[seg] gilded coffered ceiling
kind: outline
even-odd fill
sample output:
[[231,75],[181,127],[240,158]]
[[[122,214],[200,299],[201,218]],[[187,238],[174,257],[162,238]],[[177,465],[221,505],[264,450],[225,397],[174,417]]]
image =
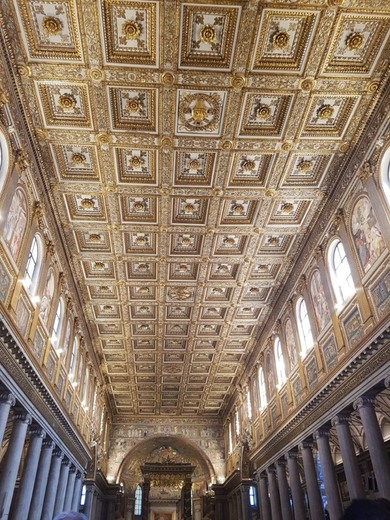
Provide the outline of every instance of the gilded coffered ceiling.
[[341,165],[354,146],[377,102],[387,73],[389,52],[390,3],[382,0],[231,1],[15,0],[2,12],[18,68],[27,119],[39,145],[45,181],[64,241],[115,414],[126,416],[160,415],[209,416],[221,415],[256,343],[256,339],[304,241],[341,172]]

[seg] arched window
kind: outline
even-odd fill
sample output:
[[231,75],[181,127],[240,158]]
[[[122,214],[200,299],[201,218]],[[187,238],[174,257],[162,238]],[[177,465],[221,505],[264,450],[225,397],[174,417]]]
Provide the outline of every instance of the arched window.
[[59,342],[61,334],[61,330],[63,321],[63,302],[61,298],[60,297],[57,307],[53,325],[51,340],[57,351],[57,353],[61,353],[63,349],[60,349]]
[[390,208],[390,146],[384,154],[381,162],[380,177],[381,185],[387,202]]
[[254,508],[257,507],[257,499],[256,490],[255,486],[250,486],[249,491],[249,498],[250,506]]
[[24,276],[24,285],[29,292],[33,297],[38,283],[40,270],[42,262],[42,244],[40,238],[36,235],[34,235],[31,245],[26,265]]
[[261,367],[260,366],[258,374],[259,384],[259,391],[260,405],[259,407],[262,412],[267,405],[267,399],[265,381],[263,368]]
[[274,346],[275,360],[278,383],[279,387],[283,385],[286,379],[285,367],[282,349],[281,342],[279,337],[276,337],[274,342]]
[[233,446],[232,429],[232,425],[229,419],[228,428],[228,453],[231,454],[233,450]]
[[88,367],[87,367],[84,374],[83,386],[82,395],[82,404],[85,410],[88,411],[89,405],[88,407],[89,388],[89,384],[90,372]]
[[300,298],[297,303],[297,316],[298,328],[301,346],[301,351],[304,356],[313,345],[313,339],[310,322],[309,318],[306,304],[303,298]]
[[0,126],[0,194],[4,186],[8,171],[9,165],[9,146],[8,139],[5,133]]
[[235,418],[236,434],[237,438],[240,434],[240,416],[239,411],[240,410],[236,409],[235,414]]
[[250,390],[248,387],[247,394],[247,410],[249,422],[252,418],[252,408],[251,397]]
[[329,249],[329,264],[332,284],[338,305],[342,305],[351,296],[355,293],[355,289],[350,268],[342,242],[338,238],[332,242],[332,243]]
[[73,380],[73,386],[77,386],[77,382],[75,380],[75,372],[77,364],[78,346],[78,339],[79,338],[75,337],[73,343],[72,349],[69,366],[69,377],[72,382]]
[[139,485],[137,485],[135,492],[135,497],[134,514],[138,516],[140,516],[142,513],[142,487]]

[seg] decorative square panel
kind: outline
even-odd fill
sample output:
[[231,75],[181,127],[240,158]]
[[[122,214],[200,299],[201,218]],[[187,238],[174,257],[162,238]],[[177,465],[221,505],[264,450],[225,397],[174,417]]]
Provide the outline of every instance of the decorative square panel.
[[132,326],[132,331],[134,336],[143,335],[154,335],[155,333],[155,324],[152,322],[147,321],[149,322],[139,323],[133,323]]
[[102,5],[107,57],[107,62],[120,63],[133,66],[142,66],[157,67],[159,53],[158,49],[159,37],[159,6],[158,2],[146,1],[139,1],[130,3],[126,0],[103,0]]
[[124,345],[122,340],[118,339],[106,339],[108,340],[104,340],[101,342],[103,350],[122,350],[124,349]]
[[179,89],[177,96],[177,110],[178,116],[176,122],[176,134],[215,136],[219,136],[221,132],[221,128],[226,95],[226,92],[220,91],[209,92],[205,91],[188,91]]
[[174,169],[175,173],[174,184],[177,186],[193,186],[191,185],[208,186],[211,184],[216,154],[209,152],[175,152],[175,164]]
[[150,305],[146,303],[145,303],[141,305],[133,305],[130,307],[131,313],[131,317],[134,319],[155,319],[156,317],[156,306]]
[[[173,362],[184,363],[185,355],[185,353],[175,351],[173,352],[164,352],[164,362]],[[168,388],[164,386],[164,389],[168,390]]]
[[242,235],[228,234],[223,234],[215,236],[214,253],[216,255],[233,255],[244,254],[247,241],[247,236]]
[[217,341],[213,340],[203,339],[205,340],[199,340],[195,341],[194,348],[197,350],[215,350],[215,349],[217,345]]
[[191,316],[192,311],[192,307],[190,306],[171,305],[166,307],[166,319],[180,320],[183,319],[189,320]]
[[129,291],[130,299],[135,300],[155,300],[156,296],[156,288],[149,284],[148,285],[130,286]]
[[287,173],[282,186],[317,186],[320,184],[321,180],[327,169],[331,156],[316,155],[308,154],[292,154],[288,167],[286,169]]
[[89,146],[63,145],[61,146],[51,146],[55,153],[57,169],[61,178],[65,180],[95,181],[99,181],[99,173],[98,164],[96,156],[96,151],[95,147]]
[[216,307],[206,307],[202,308],[201,317],[201,319],[210,320],[217,319],[215,320],[224,319],[227,311],[227,307],[218,307],[214,306]]
[[150,197],[122,197],[121,199],[121,207],[123,220],[130,222],[134,222],[141,223],[145,222],[150,223],[157,223],[157,199]]
[[115,273],[114,266],[113,262],[109,261],[101,260],[96,260],[92,261],[83,261],[82,263],[84,270],[86,278],[102,278],[115,279]]
[[181,24],[180,49],[179,68],[198,68],[203,69],[208,66],[212,69],[230,69],[233,55],[233,47],[236,39],[241,11],[241,7],[225,5],[224,6],[210,5],[204,5],[200,6],[193,4],[183,4],[181,12],[182,19]]
[[197,280],[198,268],[198,263],[191,263],[182,262],[178,263],[169,263],[169,280],[175,280],[192,281]]
[[312,11],[265,9],[262,12],[261,21],[259,25],[258,34],[252,67],[252,70],[256,72],[263,72],[264,70],[281,73],[300,72],[303,70],[312,38],[314,34],[314,30],[320,13]]
[[231,339],[226,343],[225,349],[230,350],[236,350],[243,351],[245,350],[247,345],[248,345],[248,340]]
[[195,288],[187,286],[172,286],[167,289],[167,301],[174,301],[193,302],[195,298]]
[[158,95],[157,89],[130,89],[123,87],[109,87],[109,94],[112,117],[112,125],[114,129],[119,130],[140,132],[157,133],[156,122],[156,114]]
[[142,232],[135,232],[131,233],[124,233],[125,249],[126,253],[143,254],[149,254],[155,255],[157,252],[156,248],[156,244],[157,240],[156,233]]
[[[134,354],[134,358],[135,362],[149,362],[154,363],[156,359],[156,352],[140,351]],[[142,377],[137,377],[137,382],[151,382],[150,380],[155,378],[155,376],[140,376]]]
[[140,279],[144,280],[148,279],[155,280],[157,276],[156,269],[156,262],[149,262],[144,261],[140,262],[127,262],[127,275],[129,280],[135,279],[138,280]]
[[257,137],[264,136],[270,138],[274,138],[281,137],[293,99],[293,95],[281,95],[277,93],[263,93],[259,94],[251,93],[247,93],[245,99],[244,110],[241,119],[240,132],[240,136],[245,137]]
[[242,336],[246,335],[250,336],[253,330],[254,326],[250,324],[245,323],[243,324],[239,323],[235,323],[232,327],[231,330],[231,334],[234,335],[242,335]]
[[155,185],[157,181],[156,172],[157,172],[156,153],[154,150],[140,149],[130,149],[116,148],[116,158],[118,169],[118,181],[122,183],[147,184],[151,184]]
[[258,206],[258,202],[253,200],[235,199],[225,201],[224,206],[222,211],[221,222],[220,220],[221,225],[245,225],[252,224],[255,217],[257,208]]
[[331,95],[325,96],[315,95],[312,99],[301,135],[303,137],[326,138],[341,139],[347,128],[347,127],[360,98],[360,96],[355,96]]
[[270,288],[269,288],[260,287],[252,285],[254,286],[249,286],[245,291],[243,296],[243,300],[245,301],[249,301],[266,302],[270,293]]
[[42,82],[37,85],[46,126],[51,127],[81,127],[79,128],[91,127],[90,115],[87,86],[80,84],[54,83],[46,82]]
[[[122,328],[122,323],[120,322],[108,322],[106,323],[98,323],[97,326],[99,334],[112,336],[113,335],[121,335],[123,331]],[[125,368],[124,371],[126,371]]]
[[210,280],[235,280],[238,273],[239,268],[239,264],[231,264],[220,262],[222,263],[215,263],[211,264],[210,268],[209,277]]
[[272,161],[272,156],[270,155],[242,154],[244,155],[235,155],[235,157],[229,181],[229,187],[246,186],[264,186],[267,174],[270,168],[270,165]]
[[272,235],[267,235],[263,236],[262,241],[260,248],[258,252],[259,254],[263,253],[274,254],[283,254],[287,252],[291,244],[292,240],[292,236],[284,235],[274,234]]
[[91,299],[102,299],[106,300],[113,299],[117,299],[118,293],[117,295],[117,290],[116,286],[103,284],[101,285],[91,285],[87,286],[89,291]]
[[172,234],[171,239],[170,254],[183,256],[190,255],[200,255],[202,250],[203,236],[198,234],[180,233],[182,234]]
[[[136,369],[137,373],[152,374],[155,372],[155,365],[149,362],[147,363],[140,363],[136,365]],[[150,395],[150,399],[155,399],[155,396]],[[149,396],[143,394],[142,397],[144,398]],[[142,402],[141,400],[140,405]]]
[[88,251],[111,252],[111,246],[109,234],[105,232],[97,231],[87,231],[75,230],[75,235],[79,250],[83,252]]
[[329,49],[328,54],[324,62],[323,70],[323,74],[338,75],[344,76],[348,74],[357,75],[369,75],[388,37],[390,22],[388,15],[353,14],[344,12],[340,15],[333,33],[334,37]]
[[193,374],[208,374],[210,370],[211,366],[211,364],[199,363],[192,363],[190,367],[190,373]]
[[26,35],[28,44],[28,51],[32,59],[48,61],[48,59],[63,60],[75,60],[80,61],[82,57],[82,53],[75,9],[75,2],[72,0],[35,0],[23,1],[19,0],[18,2],[25,35]]
[[206,288],[205,297],[205,301],[210,302],[210,301],[215,302],[220,302],[218,301],[225,302],[230,301],[230,300],[232,293],[232,289],[227,287],[219,286],[215,286],[217,287],[210,287]]
[[208,206],[208,200],[204,198],[194,198],[174,197],[172,203],[172,224],[184,224],[195,225],[204,224],[206,218]]
[[236,310],[235,314],[235,318],[240,319],[258,319],[262,310],[261,308],[251,306],[247,306],[241,307]]
[[272,264],[264,262],[264,263],[260,262],[256,262],[252,267],[250,273],[249,280],[258,279],[275,279],[280,269],[280,264]]
[[157,348],[156,347],[156,343],[154,339],[148,338],[146,339],[134,339],[132,342],[133,348],[137,350],[140,349],[146,349],[148,350]]
[[96,319],[120,319],[121,315],[120,310],[118,305],[114,305],[110,303],[104,303],[106,304],[95,305],[93,306],[94,312]]
[[200,336],[217,336],[220,334],[221,330],[221,325],[218,325],[214,323],[208,323],[204,324],[199,324],[198,327],[198,333],[196,333]]
[[90,222],[93,221],[103,221],[107,220],[104,202],[102,197],[89,194],[66,194],[64,195],[69,214],[71,220],[86,220]]
[[170,350],[168,349],[179,350],[186,350],[187,342],[185,339],[176,339],[170,338],[165,340],[164,344],[164,348]]
[[307,212],[310,205],[310,201],[308,201],[297,199],[289,199],[287,198],[280,201],[275,201],[274,205],[271,211],[268,222],[269,225],[275,225],[289,226],[287,225],[297,226],[301,224]]

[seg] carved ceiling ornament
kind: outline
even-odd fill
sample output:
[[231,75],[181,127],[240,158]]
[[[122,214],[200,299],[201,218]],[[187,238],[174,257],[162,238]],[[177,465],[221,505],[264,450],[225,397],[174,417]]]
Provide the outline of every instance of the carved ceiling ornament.
[[179,115],[179,119],[182,126],[189,131],[215,133],[219,128],[221,112],[221,96],[217,93],[210,94],[206,93],[189,93],[180,98]]

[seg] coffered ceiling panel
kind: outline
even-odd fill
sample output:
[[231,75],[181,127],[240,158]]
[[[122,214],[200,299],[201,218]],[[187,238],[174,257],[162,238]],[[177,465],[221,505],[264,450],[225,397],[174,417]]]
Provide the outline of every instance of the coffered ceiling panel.
[[17,77],[31,134],[36,137],[44,180],[67,252],[114,414],[131,418],[150,415],[222,416],[236,385],[276,298],[280,295],[300,249],[320,213],[381,94],[389,60],[390,5],[380,0],[243,1],[121,0],[14,0],[4,21],[13,37],[9,42],[18,62]]

